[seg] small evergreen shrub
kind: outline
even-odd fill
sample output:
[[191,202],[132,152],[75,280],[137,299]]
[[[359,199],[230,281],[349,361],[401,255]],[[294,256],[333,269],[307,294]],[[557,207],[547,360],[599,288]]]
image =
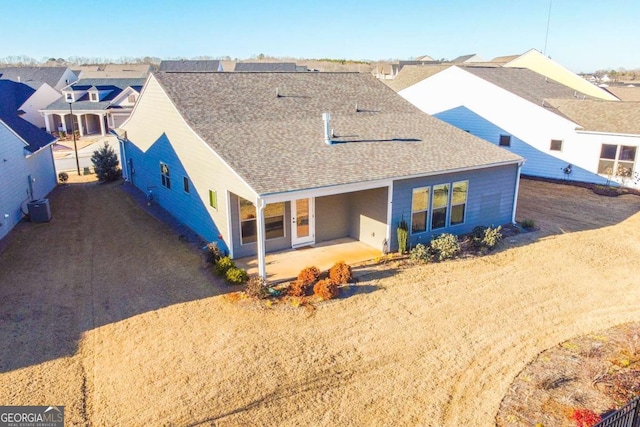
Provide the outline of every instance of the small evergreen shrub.
[[219,259],[214,268],[215,268],[215,272],[218,276],[222,277],[226,277],[226,274],[229,269],[234,268],[235,268],[235,263],[227,256]]
[[406,251],[408,246],[408,228],[409,230],[408,223],[403,219],[401,219],[397,228],[398,250],[399,254],[403,255]]
[[418,243],[415,247],[411,249],[410,254],[410,259],[414,261],[426,262],[431,261],[433,257],[433,253],[432,249],[428,246],[421,243]]
[[337,284],[330,279],[324,279],[317,282],[313,288],[314,294],[320,297],[324,300],[328,300],[334,298],[338,295],[339,290]]
[[248,278],[247,272],[243,269],[235,267],[231,267],[226,271],[225,278],[228,284],[233,285],[241,285],[247,282]]
[[[338,285],[343,284],[347,284],[353,280],[352,270],[350,266],[343,261],[339,261],[332,266],[329,271],[329,278],[334,284]],[[315,293],[315,287],[314,290]]]
[[58,180],[62,183],[64,184],[65,183],[68,181],[69,175],[65,172],[60,172],[58,175]]
[[264,299],[270,296],[267,281],[263,278],[259,276],[253,276],[248,279],[246,286],[245,292],[249,297],[259,299]]
[[104,145],[94,152],[91,158],[91,161],[94,166],[95,173],[100,181],[110,182],[120,178],[123,173],[119,167],[119,161],[113,148],[106,142]]
[[431,241],[431,248],[434,252],[435,258],[439,261],[455,258],[461,251],[461,247],[456,236],[452,234],[444,233],[439,236],[435,238]]
[[297,281],[303,282],[305,286],[309,286],[314,284],[318,279],[320,275],[320,271],[317,267],[313,266],[311,267],[307,267],[301,271],[297,277]]
[[484,236],[485,230],[488,228],[484,226],[477,226],[473,228],[473,229],[470,236],[471,238],[472,243],[474,247],[478,248],[482,247],[482,240]]
[[223,257],[223,253],[220,249],[217,242],[211,242],[206,245],[207,257],[207,262],[211,264],[215,264],[216,263]]
[[520,225],[525,229],[533,229],[535,226],[535,221],[532,219],[525,219],[521,221]]

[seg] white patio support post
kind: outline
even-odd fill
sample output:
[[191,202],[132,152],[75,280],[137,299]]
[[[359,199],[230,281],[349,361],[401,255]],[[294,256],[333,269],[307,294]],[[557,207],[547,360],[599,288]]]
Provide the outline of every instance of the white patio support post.
[[84,137],[85,122],[84,124],[82,118],[86,116],[83,115],[76,115],[78,124],[76,131],[77,129],[80,137]]
[[259,276],[266,280],[266,252],[265,229],[265,225],[264,214],[265,204],[264,200],[258,197],[256,201],[257,219],[257,242],[258,262]]
[[[386,247],[387,252],[391,252],[391,244],[392,222],[392,210],[393,186],[393,182],[391,182],[388,187],[387,213],[387,228],[386,233],[387,249]],[[384,253],[384,247],[383,250]]]
[[66,119],[67,115],[71,118],[69,119],[72,120],[72,118],[70,114],[64,114],[65,115],[60,115],[61,119],[61,124],[64,132],[67,133],[68,133],[66,122]]
[[101,136],[105,136],[106,135],[105,124],[105,116],[102,114],[99,115],[100,119],[100,124]]
[[514,201],[513,205],[512,220],[512,224],[516,224],[516,212],[518,197],[519,191],[520,177],[521,173],[522,163],[518,163],[517,173],[515,187]]

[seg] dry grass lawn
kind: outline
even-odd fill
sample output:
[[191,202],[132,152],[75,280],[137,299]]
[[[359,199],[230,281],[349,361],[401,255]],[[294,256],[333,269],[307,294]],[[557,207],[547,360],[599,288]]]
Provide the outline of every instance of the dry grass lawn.
[[640,319],[640,197],[626,195],[613,199],[597,196],[586,189],[522,180],[519,219],[533,218],[541,230],[507,239],[499,251],[489,256],[397,270],[371,267],[358,271],[360,292],[316,307],[313,312],[302,308],[255,309],[252,305],[234,303],[221,294],[229,291],[204,270],[199,254],[145,212],[117,185],[78,184],[57,188],[51,196],[53,219],[50,224],[21,223],[2,244],[0,266],[0,405],[47,404],[66,405],[67,425],[118,426],[174,425],[179,426],[390,426],[491,426],[512,381],[540,352],[570,338]]

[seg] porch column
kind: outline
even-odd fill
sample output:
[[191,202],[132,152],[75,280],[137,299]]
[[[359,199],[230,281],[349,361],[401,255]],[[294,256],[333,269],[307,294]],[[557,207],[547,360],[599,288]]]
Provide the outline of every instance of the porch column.
[[78,124],[77,129],[79,133],[79,136],[82,137],[84,136],[84,127],[82,121],[83,115],[76,115]]
[[99,115],[100,119],[100,124],[101,136],[105,136],[106,135],[105,124],[105,115],[101,114]]
[[61,120],[61,125],[63,129],[64,132],[67,133],[66,118],[69,114],[60,114]]
[[520,177],[521,173],[522,163],[518,163],[517,173],[516,177],[515,190],[513,205],[512,218],[512,224],[516,224],[516,212],[518,196],[519,191]]
[[265,234],[265,225],[264,214],[265,204],[264,200],[258,197],[256,205],[257,211],[257,242],[258,262],[259,276],[266,280],[266,258],[265,251],[266,253]]
[[[392,210],[393,187],[393,182],[391,182],[388,187],[387,213],[387,222],[386,239],[387,243],[386,252],[391,252],[391,248],[392,224],[392,216],[393,208]],[[384,253],[385,248],[383,248]]]
[[51,133],[51,125],[49,119],[50,115],[46,113],[44,115],[45,127],[46,131],[50,133]]

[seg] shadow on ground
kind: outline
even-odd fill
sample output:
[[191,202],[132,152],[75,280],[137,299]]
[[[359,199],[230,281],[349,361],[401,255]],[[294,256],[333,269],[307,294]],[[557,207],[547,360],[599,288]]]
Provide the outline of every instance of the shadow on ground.
[[75,354],[78,342],[85,331],[175,304],[211,297],[228,291],[221,282],[210,273],[203,260],[198,237],[180,226],[158,207],[146,207],[146,198],[137,190],[122,186],[121,182],[103,184],[95,183],[60,185],[49,196],[53,220],[46,223],[21,222],[3,241],[0,250],[0,342],[0,373]]

